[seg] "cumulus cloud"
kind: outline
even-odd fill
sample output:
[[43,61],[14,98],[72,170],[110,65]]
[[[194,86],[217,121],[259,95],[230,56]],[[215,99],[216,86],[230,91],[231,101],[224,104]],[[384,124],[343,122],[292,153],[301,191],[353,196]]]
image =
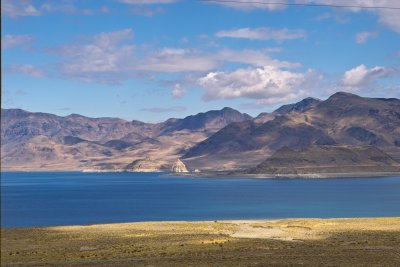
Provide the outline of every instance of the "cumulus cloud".
[[[64,45],[48,50],[61,57],[62,62],[59,65],[59,69],[65,76],[87,82],[96,82],[108,84],[117,84],[121,81],[128,78],[141,76],[149,72],[174,73],[202,73],[215,70],[227,63],[236,63],[260,67],[265,66],[271,66],[279,68],[292,68],[301,66],[297,63],[284,61],[273,58],[268,55],[269,51],[277,52],[276,48],[271,50],[267,48],[258,50],[250,49],[237,50],[227,49],[206,52],[195,49],[171,48],[166,47],[158,50],[141,46],[137,47],[132,44],[133,32],[130,28],[118,31],[101,33],[91,36],[87,36],[71,44]],[[184,92],[180,89],[176,89],[173,96],[177,97]]]
[[367,42],[369,40],[367,39],[375,38],[379,35],[378,34],[377,32],[371,32],[363,31],[365,32],[360,32],[356,34],[355,39],[358,44],[363,44]]
[[182,106],[173,106],[175,107],[162,108],[158,107],[148,108],[144,108],[140,110],[143,111],[157,113],[161,113],[178,112],[182,112],[187,110],[187,108]]
[[363,9],[356,6],[381,7],[391,7],[400,8],[400,1],[386,0],[360,0],[352,1],[351,3],[347,0],[296,0],[297,3],[311,3],[329,5],[347,6],[351,5],[356,7],[345,8],[344,10],[347,10],[351,12],[360,12],[362,11],[374,13],[378,16],[378,21],[382,24],[396,32],[400,33],[400,20],[399,11],[397,10],[383,9],[379,8],[373,9],[374,8]]
[[280,69],[272,66],[265,66],[256,68],[243,68],[230,72],[211,72],[197,80],[198,84],[204,89],[204,94],[203,98],[206,100],[244,98],[257,99],[258,102],[269,103],[280,103],[295,99],[306,93],[302,88],[311,80],[319,76],[311,70],[305,73],[298,73]]
[[301,39],[306,37],[305,31],[300,29],[290,30],[286,28],[280,29],[273,29],[265,27],[261,27],[257,28],[242,28],[231,30],[217,32],[215,35],[219,37],[240,38],[254,40],[270,40],[283,41],[297,39]]
[[260,0],[256,1],[250,0],[235,0],[237,1],[228,2],[230,1],[222,2],[224,1],[219,2],[217,1],[213,2],[213,1],[208,2],[208,3],[221,5],[224,6],[240,10],[252,10],[256,9],[269,10],[280,10],[285,8],[284,4],[288,2],[287,0],[278,0],[274,1],[266,0]]
[[185,88],[182,87],[180,83],[176,83],[173,88],[171,93],[174,99],[175,98],[182,98],[186,93],[186,92]]
[[28,64],[11,64],[13,65],[6,66],[6,71],[9,73],[22,74],[30,76],[37,78],[42,78],[46,76],[46,74],[44,70],[40,67],[35,66]]
[[33,37],[30,35],[12,35],[6,34],[2,39],[2,48],[6,49],[10,48],[21,47],[28,47],[31,43],[33,41]]
[[371,68],[367,68],[364,64],[358,66],[345,72],[342,78],[342,85],[349,87],[358,87],[365,86],[377,79],[387,77],[395,73],[393,69],[377,66]]

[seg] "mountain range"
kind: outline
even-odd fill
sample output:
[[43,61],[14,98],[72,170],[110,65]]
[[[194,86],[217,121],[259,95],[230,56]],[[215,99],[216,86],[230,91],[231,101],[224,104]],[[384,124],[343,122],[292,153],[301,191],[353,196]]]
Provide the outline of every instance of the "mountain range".
[[[252,165],[256,165],[281,148],[286,147],[293,149],[302,149],[314,145],[371,145],[377,147],[395,158],[400,158],[400,100],[392,98],[367,98],[348,93],[340,92],[334,94],[324,101],[315,100],[309,101],[304,100],[294,105],[284,106],[271,114],[263,114],[252,120],[231,123],[213,135],[192,147],[183,156],[184,161],[195,168],[226,169],[245,168]],[[307,102],[311,107],[307,107]]]
[[252,117],[230,108],[224,108],[220,110],[214,110],[181,119],[173,118],[161,123],[146,123],[138,121],[129,121],[116,118],[90,118],[75,114],[63,117],[51,114],[30,112],[19,109],[1,109],[1,115],[1,161],[3,170],[122,170],[128,168],[138,162],[145,162],[148,169],[166,169],[188,149],[232,122],[238,122],[252,119]]
[[338,92],[323,101],[315,98],[307,98],[297,103],[285,105],[270,113],[262,113],[255,118],[230,108],[225,108],[201,113],[181,119],[169,119],[161,123],[146,123],[138,121],[129,121],[116,118],[90,118],[75,114],[64,117],[45,113],[35,113],[17,109],[1,109],[1,156],[2,170],[96,170],[100,171],[137,170],[138,166],[144,166],[148,169],[168,170],[179,157],[190,169],[211,170],[242,169],[256,166],[282,148],[295,149],[303,149],[314,145],[321,146],[346,145],[377,147],[395,159],[400,159],[400,100],[393,98],[367,98],[343,92]]

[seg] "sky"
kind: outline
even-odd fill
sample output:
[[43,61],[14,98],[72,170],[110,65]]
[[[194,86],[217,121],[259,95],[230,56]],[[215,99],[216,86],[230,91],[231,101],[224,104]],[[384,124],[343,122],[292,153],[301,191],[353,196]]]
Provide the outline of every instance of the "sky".
[[[31,0],[1,0],[2,22],[1,44],[2,62],[2,108],[20,108],[30,111],[51,113],[64,116],[73,113],[94,117],[116,117],[147,122],[160,122],[172,117],[180,118],[201,112],[230,107],[254,116],[262,112],[269,112],[284,104],[293,103],[309,96],[324,99],[338,91],[345,91],[368,97],[400,97],[400,0],[260,0],[256,1],[136,0]],[[333,4],[353,7],[329,7]]]

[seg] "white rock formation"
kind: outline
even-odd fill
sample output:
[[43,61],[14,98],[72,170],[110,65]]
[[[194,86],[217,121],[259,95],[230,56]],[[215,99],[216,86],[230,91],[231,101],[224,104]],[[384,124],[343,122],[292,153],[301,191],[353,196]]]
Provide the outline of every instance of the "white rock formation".
[[177,159],[177,160],[173,165],[171,169],[172,172],[188,172],[188,171],[184,163],[179,159]]

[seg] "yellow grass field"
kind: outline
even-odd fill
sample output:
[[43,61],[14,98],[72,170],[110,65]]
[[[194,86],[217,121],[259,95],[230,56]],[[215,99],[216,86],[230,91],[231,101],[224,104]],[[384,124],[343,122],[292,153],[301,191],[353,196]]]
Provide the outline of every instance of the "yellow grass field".
[[1,230],[1,266],[178,266],[400,266],[400,217],[393,218],[327,219],[302,219],[192,222],[147,222],[76,226],[41,227],[35,228],[13,228]]

